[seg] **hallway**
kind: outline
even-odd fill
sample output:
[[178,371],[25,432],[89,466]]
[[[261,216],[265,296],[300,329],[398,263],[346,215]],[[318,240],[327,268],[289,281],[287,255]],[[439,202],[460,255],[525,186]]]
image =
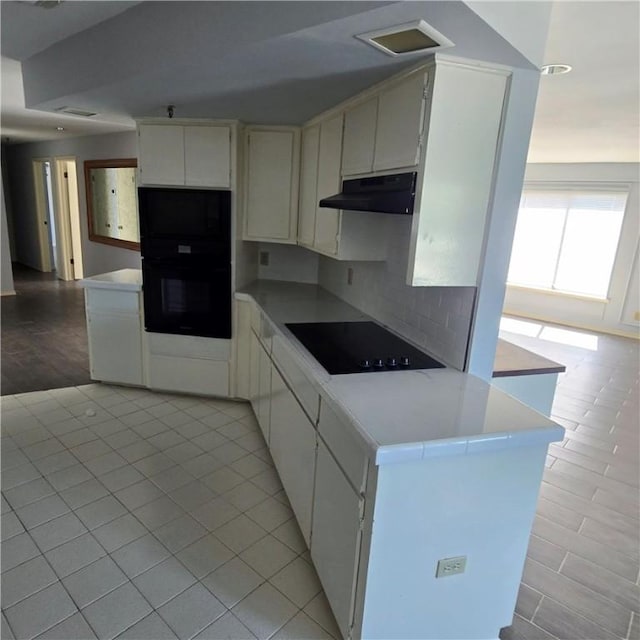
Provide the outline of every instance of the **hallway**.
[[16,295],[3,297],[1,303],[1,376],[0,393],[4,395],[79,385],[90,383],[89,366],[83,290],[77,282],[57,280],[55,273],[45,273],[14,263],[13,272]]

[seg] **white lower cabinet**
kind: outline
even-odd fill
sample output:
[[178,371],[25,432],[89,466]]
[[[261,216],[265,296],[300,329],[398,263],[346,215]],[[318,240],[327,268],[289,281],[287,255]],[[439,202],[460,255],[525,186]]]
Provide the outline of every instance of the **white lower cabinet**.
[[85,297],[90,363],[90,374],[92,379],[108,382],[117,382],[134,385],[144,384],[143,376],[139,293],[131,291],[120,291],[85,289]]
[[147,385],[153,389],[219,396],[229,396],[229,363],[231,348],[230,340],[156,333],[146,333]]
[[270,439],[271,384],[271,359],[253,331],[251,331],[250,344],[250,365],[249,398],[255,415],[265,440],[269,445]]
[[273,366],[271,374],[271,409],[270,450],[277,470],[301,529],[305,542],[309,545],[310,541],[317,437],[314,426],[309,419],[277,370]]
[[319,439],[317,458],[311,551],[311,556],[341,632],[344,638],[349,637],[354,615],[356,585],[362,535],[360,514],[363,513],[364,500],[353,488],[323,441]]

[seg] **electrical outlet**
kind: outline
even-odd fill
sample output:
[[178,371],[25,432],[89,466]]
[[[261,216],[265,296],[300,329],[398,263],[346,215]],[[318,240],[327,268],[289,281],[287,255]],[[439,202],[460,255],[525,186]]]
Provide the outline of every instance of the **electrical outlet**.
[[634,320],[639,321],[640,321],[640,311],[636,311],[634,314]]
[[352,285],[353,281],[353,268],[349,267],[347,270],[347,283],[348,285]]
[[465,571],[466,563],[466,556],[461,556],[457,557],[447,558],[438,561],[437,565],[436,578],[439,578],[462,573]]
[[268,266],[269,264],[269,260],[270,256],[268,251],[260,251],[259,254],[259,262],[260,266]]

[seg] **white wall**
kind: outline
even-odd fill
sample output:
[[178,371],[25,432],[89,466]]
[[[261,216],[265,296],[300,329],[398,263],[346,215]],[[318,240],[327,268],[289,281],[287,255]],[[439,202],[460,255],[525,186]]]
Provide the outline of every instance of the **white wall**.
[[3,180],[0,180],[0,204],[1,208],[0,229],[0,256],[1,272],[0,295],[10,295],[15,294],[13,277],[12,272],[11,258],[5,202]]
[[609,185],[622,185],[629,188],[629,195],[611,280],[608,302],[512,287],[508,287],[504,305],[505,313],[533,318],[577,327],[633,336],[638,334],[639,322],[634,315],[640,311],[638,264],[640,229],[639,213],[640,209],[640,165],[633,163],[611,163],[603,164],[586,163],[582,164],[532,164],[527,166],[525,180],[529,183],[569,183],[586,187],[605,187]]
[[494,181],[493,196],[485,230],[485,243],[481,271],[478,278],[478,291],[469,352],[468,372],[487,380],[491,380],[500,322],[506,287],[506,279],[526,164],[526,159],[534,113],[540,74],[536,72],[514,69],[504,118],[502,136]]
[[89,241],[84,180],[84,160],[119,158],[135,158],[137,154],[136,143],[136,133],[132,132],[89,136],[37,143],[31,143],[5,147],[7,171],[12,199],[14,234],[16,252],[13,260],[35,268],[39,266],[39,252],[37,238],[37,221],[32,172],[32,160],[38,158],[75,157],[78,182],[84,277],[124,268],[140,268],[140,252]]

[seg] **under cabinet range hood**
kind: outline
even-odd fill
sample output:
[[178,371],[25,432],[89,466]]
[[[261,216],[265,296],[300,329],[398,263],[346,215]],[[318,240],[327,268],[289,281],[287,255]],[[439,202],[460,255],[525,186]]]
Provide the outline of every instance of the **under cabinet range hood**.
[[327,208],[371,212],[412,215],[413,213],[417,173],[413,172],[346,180],[343,181],[341,193],[320,200],[319,206]]

